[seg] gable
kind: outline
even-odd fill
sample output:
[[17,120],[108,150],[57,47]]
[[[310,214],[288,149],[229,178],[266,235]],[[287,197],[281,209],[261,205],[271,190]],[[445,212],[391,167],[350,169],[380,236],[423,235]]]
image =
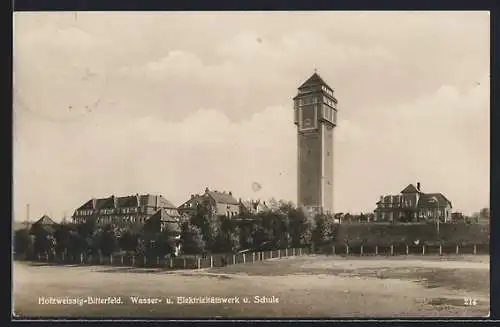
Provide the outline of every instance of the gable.
[[412,184],[410,184],[399,193],[418,193],[418,191],[416,187]]
[[58,224],[51,219],[51,218],[46,215],[44,215],[37,221],[32,225],[55,225]]
[[221,204],[226,204],[237,205],[240,203],[231,195],[232,194],[213,191],[210,191],[205,194],[208,194],[216,203]]

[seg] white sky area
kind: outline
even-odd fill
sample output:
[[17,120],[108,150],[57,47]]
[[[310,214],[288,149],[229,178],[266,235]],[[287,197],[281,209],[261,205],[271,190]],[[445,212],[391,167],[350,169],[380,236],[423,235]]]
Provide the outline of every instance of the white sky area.
[[[30,204],[30,219],[34,220],[46,213],[58,221],[92,197],[121,196],[138,193],[161,194],[178,206],[193,193],[202,193],[206,187],[233,192],[236,198],[275,198],[296,201],[297,142],[292,100],[299,86],[316,70],[334,90],[339,102],[338,125],[335,130],[334,201],[336,212],[371,212],[381,194],[398,194],[407,184],[421,182],[423,192],[441,192],[451,200],[455,210],[471,213],[489,205],[489,87],[489,12],[170,12],[75,12],[23,13],[14,14],[14,214],[16,220],[26,220],[26,205]],[[257,193],[252,190],[252,181],[263,186]]]

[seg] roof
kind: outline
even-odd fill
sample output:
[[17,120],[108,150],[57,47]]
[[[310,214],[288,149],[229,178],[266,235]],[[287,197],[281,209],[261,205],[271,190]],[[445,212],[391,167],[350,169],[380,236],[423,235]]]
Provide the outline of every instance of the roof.
[[161,195],[152,195],[149,194],[145,195],[141,195],[140,198],[140,206],[154,206],[158,205],[159,207],[172,208],[176,208],[173,204]]
[[324,85],[329,87],[327,83],[315,72],[312,76],[308,79],[300,86],[299,85],[299,89],[304,88],[311,86]]
[[131,207],[138,206],[137,203],[137,196],[135,195],[131,196],[118,197],[118,206],[121,207]]
[[32,224],[35,225],[57,225],[57,223],[52,220],[49,216],[45,215],[44,214],[41,218],[34,223]]
[[87,201],[87,202],[77,209],[78,210],[90,210],[103,208],[106,203],[111,199],[109,198],[102,198],[98,199],[95,199],[96,203],[94,208],[94,199],[91,199]]
[[41,229],[44,230],[49,233],[53,233],[57,224],[57,223],[52,220],[49,216],[45,215],[44,214],[41,218],[32,224],[30,229],[30,233],[36,233],[36,231]]
[[417,193],[419,192],[416,187],[412,184],[409,184],[408,186],[401,191],[401,193]]
[[[106,198],[92,199],[89,200],[82,205],[76,210],[92,210],[106,208],[115,208],[115,198],[116,200],[116,205],[119,207],[127,207],[150,206],[154,206],[158,205],[159,207],[172,208],[172,209],[176,208],[173,204],[161,195],[151,195],[153,194],[140,195],[136,195],[117,197],[111,196]],[[95,208],[94,205],[94,199],[95,201]]]
[[240,203],[245,209],[252,212],[256,211],[260,211],[268,209],[268,206],[263,202],[259,200],[258,201],[246,200],[242,200]]
[[450,207],[452,204],[443,194],[439,193],[426,193],[421,195],[419,201],[418,206],[421,207],[436,207],[436,200],[434,199],[437,199],[439,206],[447,206],[449,203]]
[[213,198],[216,203],[229,204],[238,205],[239,201],[234,198],[231,193],[222,192],[214,191],[206,191],[205,194],[207,194],[211,197]]

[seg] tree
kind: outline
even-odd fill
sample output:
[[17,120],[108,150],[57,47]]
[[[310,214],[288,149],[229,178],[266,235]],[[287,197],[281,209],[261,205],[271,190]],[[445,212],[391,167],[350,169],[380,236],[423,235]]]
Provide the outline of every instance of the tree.
[[189,222],[200,229],[202,237],[205,243],[206,248],[211,249],[211,251],[214,246],[216,233],[214,224],[217,224],[215,217],[213,217],[213,213],[209,210],[209,207],[203,204],[198,204],[195,213],[190,217]]
[[241,231],[240,227],[234,227],[229,233],[229,246],[231,250],[231,252],[236,252],[240,250],[241,248],[240,239]]
[[294,247],[299,247],[305,245],[310,242],[311,234],[311,224],[308,220],[305,214],[301,209],[288,208],[288,215],[290,223],[289,228],[291,239],[291,245]]
[[174,253],[177,241],[176,238],[178,232],[167,225],[164,229],[160,231],[148,230],[149,231],[143,230],[140,235],[136,250],[136,253],[149,256],[150,257],[158,257],[156,256],[164,257],[165,255]]
[[272,198],[267,201],[267,205],[268,207],[272,212],[279,211],[280,207],[280,205],[278,201],[274,198]]
[[111,225],[106,225],[103,229],[101,233],[99,235],[98,245],[99,249],[104,256],[109,256],[115,252],[118,248],[119,246],[117,237],[115,231],[114,227]]
[[55,240],[53,236],[46,226],[42,226],[34,225],[31,231],[31,234],[34,235],[34,252],[36,255],[43,254],[52,254],[55,249]]
[[247,249],[253,247],[252,233],[253,227],[256,223],[253,218],[253,215],[249,214],[245,217],[250,220],[248,220],[241,222],[239,226],[239,244],[241,249]]
[[89,252],[88,251],[88,245],[86,240],[83,236],[78,233],[78,230],[71,230],[69,231],[70,241],[68,245],[68,254],[74,259],[75,259],[79,258],[81,254]]
[[233,252],[239,249],[240,230],[231,219],[225,216],[220,216],[215,219],[211,225],[214,240],[210,249],[214,252]]
[[260,224],[255,224],[251,233],[251,237],[253,242],[253,248],[257,249],[262,250],[266,249],[266,246],[269,246],[271,240],[271,236],[270,235],[269,230],[267,230]]
[[14,253],[17,255],[22,255],[26,257],[29,257],[32,253],[34,249],[33,246],[33,240],[27,228],[24,228],[19,230],[15,231],[14,238]]
[[73,226],[66,224],[60,224],[55,227],[54,236],[56,244],[55,247],[55,252],[59,255],[66,254],[70,251],[72,242],[72,238],[71,231],[73,231]]
[[479,213],[479,219],[484,220],[489,220],[490,218],[490,208],[482,208]]
[[319,214],[314,217],[314,226],[312,230],[311,240],[314,244],[319,245],[324,244],[327,239],[327,216],[325,215]]
[[138,247],[139,240],[140,236],[140,234],[132,230],[128,229],[124,230],[118,239],[118,244],[121,250],[128,251],[126,252],[131,252],[135,251]]
[[102,228],[96,228],[93,233],[88,235],[84,238],[86,246],[86,250],[88,254],[95,255],[99,254],[100,252],[100,244],[102,236],[103,230]]
[[175,253],[176,241],[175,237],[170,231],[166,230],[157,233],[154,237],[149,243],[149,247],[147,252],[149,256],[157,257],[158,256],[163,257],[168,254],[172,254]]
[[181,239],[183,248],[183,252],[187,254],[195,254],[204,253],[206,244],[204,239],[200,227],[196,226],[189,222],[184,222],[181,227]]

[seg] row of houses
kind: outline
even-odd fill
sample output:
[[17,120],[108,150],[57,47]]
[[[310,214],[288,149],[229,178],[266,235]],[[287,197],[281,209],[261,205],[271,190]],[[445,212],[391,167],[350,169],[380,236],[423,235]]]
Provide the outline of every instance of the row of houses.
[[[75,210],[72,219],[74,223],[79,224],[85,223],[88,219],[95,219],[97,225],[102,226],[112,224],[118,227],[126,227],[132,225],[147,225],[153,228],[162,230],[169,227],[177,229],[180,221],[192,214],[201,206],[215,216],[225,216],[231,218],[237,217],[241,214],[249,213],[254,214],[272,209],[265,201],[236,199],[231,192],[211,190],[207,187],[202,194],[191,194],[189,199],[177,207],[162,195],[148,194],[138,194],[118,197],[114,195],[104,198],[93,198],[88,200]],[[420,183],[416,183],[416,187],[411,183],[398,194],[381,196],[374,211],[373,220],[378,221],[415,221],[438,218],[446,222],[453,219],[452,204],[442,193],[426,193],[422,191]],[[45,215],[35,223],[50,225],[54,223],[51,218]]]
[[193,213],[201,205],[215,216],[237,217],[242,213],[258,213],[269,209],[265,201],[236,199],[231,192],[211,190],[207,187],[203,194],[192,194],[189,199],[178,207],[161,195],[148,194],[142,195],[139,194],[119,197],[112,195],[106,198],[94,198],[87,201],[77,209],[75,211],[72,217],[73,222],[77,224],[85,223],[89,219],[95,219],[97,225],[102,225],[113,224],[119,227],[124,227],[136,224],[150,224],[162,229],[170,225],[178,225],[179,221]]

